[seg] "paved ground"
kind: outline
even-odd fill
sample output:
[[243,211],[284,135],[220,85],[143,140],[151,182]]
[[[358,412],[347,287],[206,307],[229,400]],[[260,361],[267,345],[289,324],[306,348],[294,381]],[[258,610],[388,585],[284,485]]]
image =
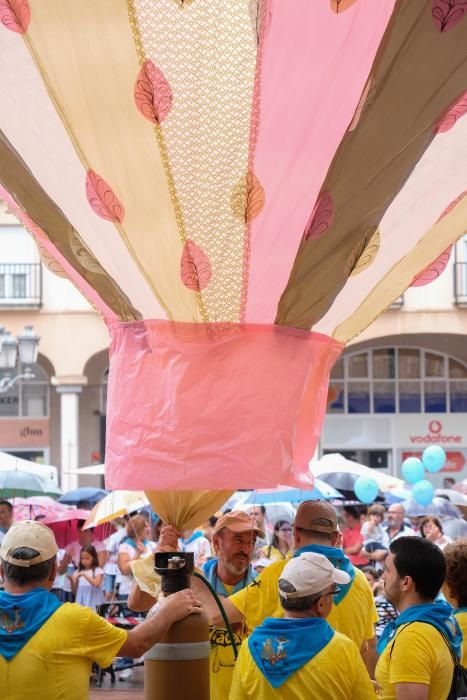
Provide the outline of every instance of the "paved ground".
[[[118,678],[114,684],[110,684],[110,677],[106,674],[102,687],[98,688],[92,685],[89,696],[90,700],[144,700],[143,668],[135,668],[133,674],[133,679],[126,681],[119,681]],[[117,679],[119,674],[117,673]]]

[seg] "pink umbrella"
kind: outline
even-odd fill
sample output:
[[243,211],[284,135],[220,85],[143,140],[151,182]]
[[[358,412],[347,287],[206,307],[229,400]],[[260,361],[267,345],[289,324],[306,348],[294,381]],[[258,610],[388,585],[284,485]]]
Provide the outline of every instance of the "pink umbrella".
[[27,498],[16,497],[11,499],[14,510],[14,521],[29,519],[44,518],[50,518],[69,509],[48,496],[34,496]]
[[[65,512],[57,513],[46,519],[43,522],[50,527],[53,531],[59,547],[63,548],[72,543],[78,541],[78,536],[79,530],[78,526],[80,521],[85,521],[90,514],[90,511],[76,508],[67,508]],[[104,540],[113,532],[114,528],[109,524],[104,524],[93,529],[93,539],[98,540]]]

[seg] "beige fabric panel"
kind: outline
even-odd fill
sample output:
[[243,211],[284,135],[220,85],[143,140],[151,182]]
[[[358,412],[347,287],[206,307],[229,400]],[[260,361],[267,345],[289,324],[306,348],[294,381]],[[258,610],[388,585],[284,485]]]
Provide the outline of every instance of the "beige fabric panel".
[[355,312],[334,330],[333,337],[344,343],[348,342],[367,327],[391,304],[394,299],[405,291],[410,284],[415,274],[433,261],[433,250],[445,249],[463,235],[467,230],[467,197],[463,197],[451,212],[434,225],[412,250],[389,271],[386,275],[376,286]]
[[151,60],[163,73],[173,92],[173,107],[161,125],[185,235],[199,245],[209,260],[213,273],[210,283],[202,292],[203,303],[210,321],[239,322],[241,317],[244,245],[246,230],[243,198],[248,167],[250,122],[252,108],[257,46],[257,37],[250,14],[252,4],[245,0],[198,0],[185,6],[173,0],[129,0],[135,19],[135,41],[140,43],[144,57]]
[[[50,99],[45,86],[23,39],[19,34],[5,30],[1,32],[0,51],[0,64],[2,68],[2,77],[0,84],[1,125],[8,141],[20,160],[26,164],[31,175],[66,218],[108,274],[120,288],[133,307],[139,311],[144,318],[165,318],[164,313],[121,238],[116,233],[112,223],[96,216],[88,204],[83,183],[86,172]],[[54,243],[68,246],[67,229],[59,227],[54,233]],[[104,290],[97,288],[98,293],[105,294]],[[65,236],[64,240],[59,240],[60,235]]]
[[129,24],[126,0],[82,0],[78,4],[72,0],[31,0],[32,18],[26,41],[48,86],[58,111],[86,168],[90,167],[107,181],[125,206],[125,216],[122,225],[115,224],[115,234],[122,237],[168,317],[187,321],[200,320],[195,295],[184,287],[180,278],[181,239],[174,214],[166,177],[151,125],[138,113],[133,100],[134,83],[140,69]]
[[[369,292],[425,235],[437,221],[445,210],[467,187],[466,167],[467,161],[467,118],[461,118],[451,130],[440,134],[433,140],[402,189],[391,204],[380,223],[380,247],[366,269],[350,277],[326,315],[315,325],[314,330],[331,336],[337,326],[345,322],[364,301]],[[436,245],[432,252],[432,261],[444,251],[442,244],[435,241]],[[421,265],[413,274],[420,272],[425,266]],[[394,290],[394,300],[400,293]]]

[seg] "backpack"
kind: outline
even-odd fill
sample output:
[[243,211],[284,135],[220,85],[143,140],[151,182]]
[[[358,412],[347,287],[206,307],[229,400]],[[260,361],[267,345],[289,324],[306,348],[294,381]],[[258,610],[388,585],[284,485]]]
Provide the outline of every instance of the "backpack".
[[[443,638],[450,652],[454,665],[452,681],[450,690],[446,700],[467,700],[467,669],[463,667],[460,661],[456,656],[446,635],[434,625],[430,625],[435,628]],[[396,640],[398,635],[396,635],[393,645],[391,648],[389,658],[391,659]],[[403,629],[413,623],[414,621],[408,623]],[[431,623],[424,621],[425,624],[431,624]]]

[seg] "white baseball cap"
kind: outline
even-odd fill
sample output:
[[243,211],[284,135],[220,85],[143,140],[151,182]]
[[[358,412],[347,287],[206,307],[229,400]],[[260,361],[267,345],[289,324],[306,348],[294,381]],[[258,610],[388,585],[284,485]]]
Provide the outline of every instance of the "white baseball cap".
[[291,584],[295,590],[294,592],[284,592],[279,586],[279,592],[280,596],[286,599],[296,598],[314,595],[323,591],[329,587],[332,583],[341,584],[348,584],[350,581],[350,575],[344,571],[335,568],[327,558],[321,554],[310,552],[306,552],[298,556],[291,559],[284,568],[279,580],[284,580]]
[[[15,523],[11,526],[5,535],[2,542],[0,550],[0,557],[4,562],[13,564],[20,567],[28,568],[35,565],[49,560],[57,554],[58,549],[53,531],[45,525],[37,521],[26,520]],[[28,560],[21,559],[14,557],[15,551],[22,547],[25,547],[36,550],[39,554],[33,558]]]

